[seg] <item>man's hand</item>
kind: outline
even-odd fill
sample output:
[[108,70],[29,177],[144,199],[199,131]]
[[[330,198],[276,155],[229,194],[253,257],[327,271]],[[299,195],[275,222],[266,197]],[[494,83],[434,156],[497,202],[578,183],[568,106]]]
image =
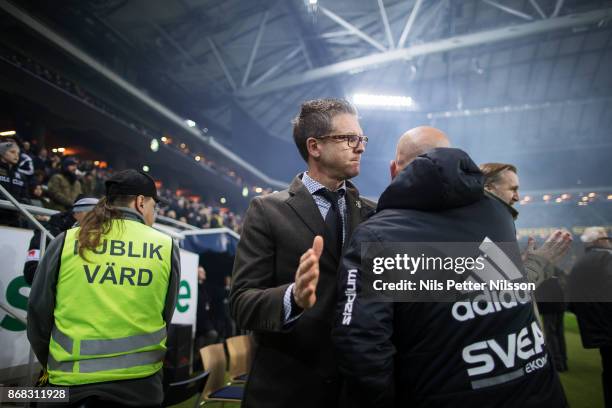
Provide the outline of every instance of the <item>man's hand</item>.
[[570,247],[572,242],[572,238],[569,232],[561,230],[555,230],[546,240],[540,248],[536,248],[535,238],[529,237],[528,239],[528,243],[525,255],[526,256],[530,254],[540,256],[555,265],[566,253]]
[[295,284],[293,288],[293,295],[295,303],[301,308],[306,310],[314,306],[316,302],[316,289],[319,277],[319,260],[323,250],[323,238],[320,236],[315,236],[312,247],[302,255],[295,277]]

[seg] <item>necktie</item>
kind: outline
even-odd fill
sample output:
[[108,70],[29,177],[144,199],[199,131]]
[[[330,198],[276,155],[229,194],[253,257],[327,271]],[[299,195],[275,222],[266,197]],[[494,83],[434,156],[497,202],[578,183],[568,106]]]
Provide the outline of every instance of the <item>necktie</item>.
[[315,192],[324,197],[331,205],[325,218],[326,227],[329,231],[331,240],[335,248],[334,247],[336,253],[340,254],[343,243],[343,230],[342,221],[339,204],[339,200],[343,196],[344,190],[340,190],[336,192],[333,192],[325,188],[323,188]]

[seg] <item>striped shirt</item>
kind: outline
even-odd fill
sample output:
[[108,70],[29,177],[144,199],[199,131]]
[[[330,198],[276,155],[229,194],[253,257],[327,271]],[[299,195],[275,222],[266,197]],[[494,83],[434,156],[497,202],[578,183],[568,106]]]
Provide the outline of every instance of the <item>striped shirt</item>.
[[[326,187],[309,176],[307,172],[304,172],[302,176],[302,182],[313,198],[324,220],[328,212],[332,205],[326,198],[319,194],[314,194],[319,190]],[[292,291],[294,286],[293,282],[287,289],[284,295],[283,303],[284,309],[285,324],[288,324],[298,318],[301,314],[301,313],[295,316],[291,316],[292,307],[291,302]],[[338,205],[341,215],[343,235],[342,238],[344,245],[344,238],[346,235],[346,222],[347,214],[346,197],[346,184],[343,180],[342,184],[337,191],[341,190],[345,191],[338,201]]]

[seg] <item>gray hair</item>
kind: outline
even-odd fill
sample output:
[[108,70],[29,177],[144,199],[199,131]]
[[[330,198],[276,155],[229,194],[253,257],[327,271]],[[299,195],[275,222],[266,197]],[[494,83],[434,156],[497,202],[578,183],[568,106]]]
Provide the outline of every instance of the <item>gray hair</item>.
[[8,141],[0,142],[0,156],[2,156],[9,150],[14,147],[18,147],[18,144],[15,142],[11,140]]

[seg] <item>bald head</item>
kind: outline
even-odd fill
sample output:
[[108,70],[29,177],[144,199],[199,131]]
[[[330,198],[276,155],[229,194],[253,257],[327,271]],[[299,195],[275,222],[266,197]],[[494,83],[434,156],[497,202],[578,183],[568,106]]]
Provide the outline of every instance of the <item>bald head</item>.
[[418,156],[432,149],[442,147],[450,147],[450,142],[445,133],[438,129],[427,126],[421,126],[409,130],[401,136],[398,142],[395,159],[391,164],[391,174],[393,178],[404,168]]

